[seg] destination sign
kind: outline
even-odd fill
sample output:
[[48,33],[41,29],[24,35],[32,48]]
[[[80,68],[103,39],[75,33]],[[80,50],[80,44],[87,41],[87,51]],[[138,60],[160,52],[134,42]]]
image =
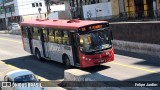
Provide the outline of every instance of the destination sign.
[[80,28],[78,31],[80,33],[85,33],[89,31],[98,29],[105,28],[109,27],[109,24],[107,23],[100,23],[102,24],[97,24],[85,26]]

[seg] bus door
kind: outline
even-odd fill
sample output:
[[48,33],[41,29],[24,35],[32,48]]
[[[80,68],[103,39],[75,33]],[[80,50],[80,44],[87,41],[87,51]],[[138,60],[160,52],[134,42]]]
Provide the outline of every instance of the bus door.
[[70,35],[71,43],[73,56],[73,59],[75,63],[75,65],[80,64],[78,54],[79,56],[78,51],[78,45],[77,40],[78,42],[77,34],[75,32],[71,32]]
[[32,43],[31,30],[31,28],[29,27],[23,27],[23,31],[21,32],[23,32],[23,36],[24,46],[26,51],[32,53],[33,55]]
[[48,30],[44,28],[43,28],[39,31],[41,31],[40,34],[41,32],[41,36],[42,48],[44,57],[48,57]]

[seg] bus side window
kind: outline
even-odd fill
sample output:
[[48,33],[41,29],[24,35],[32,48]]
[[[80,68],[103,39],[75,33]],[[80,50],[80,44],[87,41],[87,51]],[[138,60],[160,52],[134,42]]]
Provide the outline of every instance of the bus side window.
[[43,34],[44,42],[48,42],[48,35],[47,28],[41,28],[38,30],[42,30]]
[[39,33],[38,28],[34,27],[32,32],[33,36],[33,40],[34,39],[38,40],[39,38],[38,39]]
[[63,31],[62,34],[63,44],[68,45],[69,45],[69,36],[68,31]]
[[62,44],[62,31],[56,30],[55,31],[55,42],[59,44]]
[[49,29],[49,42],[50,42],[54,43],[55,41],[55,31],[53,29]]

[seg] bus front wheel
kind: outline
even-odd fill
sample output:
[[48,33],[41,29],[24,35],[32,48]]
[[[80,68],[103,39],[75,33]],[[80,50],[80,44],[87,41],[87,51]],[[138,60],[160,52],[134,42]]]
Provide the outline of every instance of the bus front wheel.
[[71,68],[70,60],[66,55],[64,58],[64,64],[65,64],[67,68]]

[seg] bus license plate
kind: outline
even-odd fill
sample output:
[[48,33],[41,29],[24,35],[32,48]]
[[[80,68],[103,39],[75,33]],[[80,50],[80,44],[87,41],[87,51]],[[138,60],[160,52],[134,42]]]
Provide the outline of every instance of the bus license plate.
[[100,60],[97,62],[101,63],[105,61],[104,60]]

